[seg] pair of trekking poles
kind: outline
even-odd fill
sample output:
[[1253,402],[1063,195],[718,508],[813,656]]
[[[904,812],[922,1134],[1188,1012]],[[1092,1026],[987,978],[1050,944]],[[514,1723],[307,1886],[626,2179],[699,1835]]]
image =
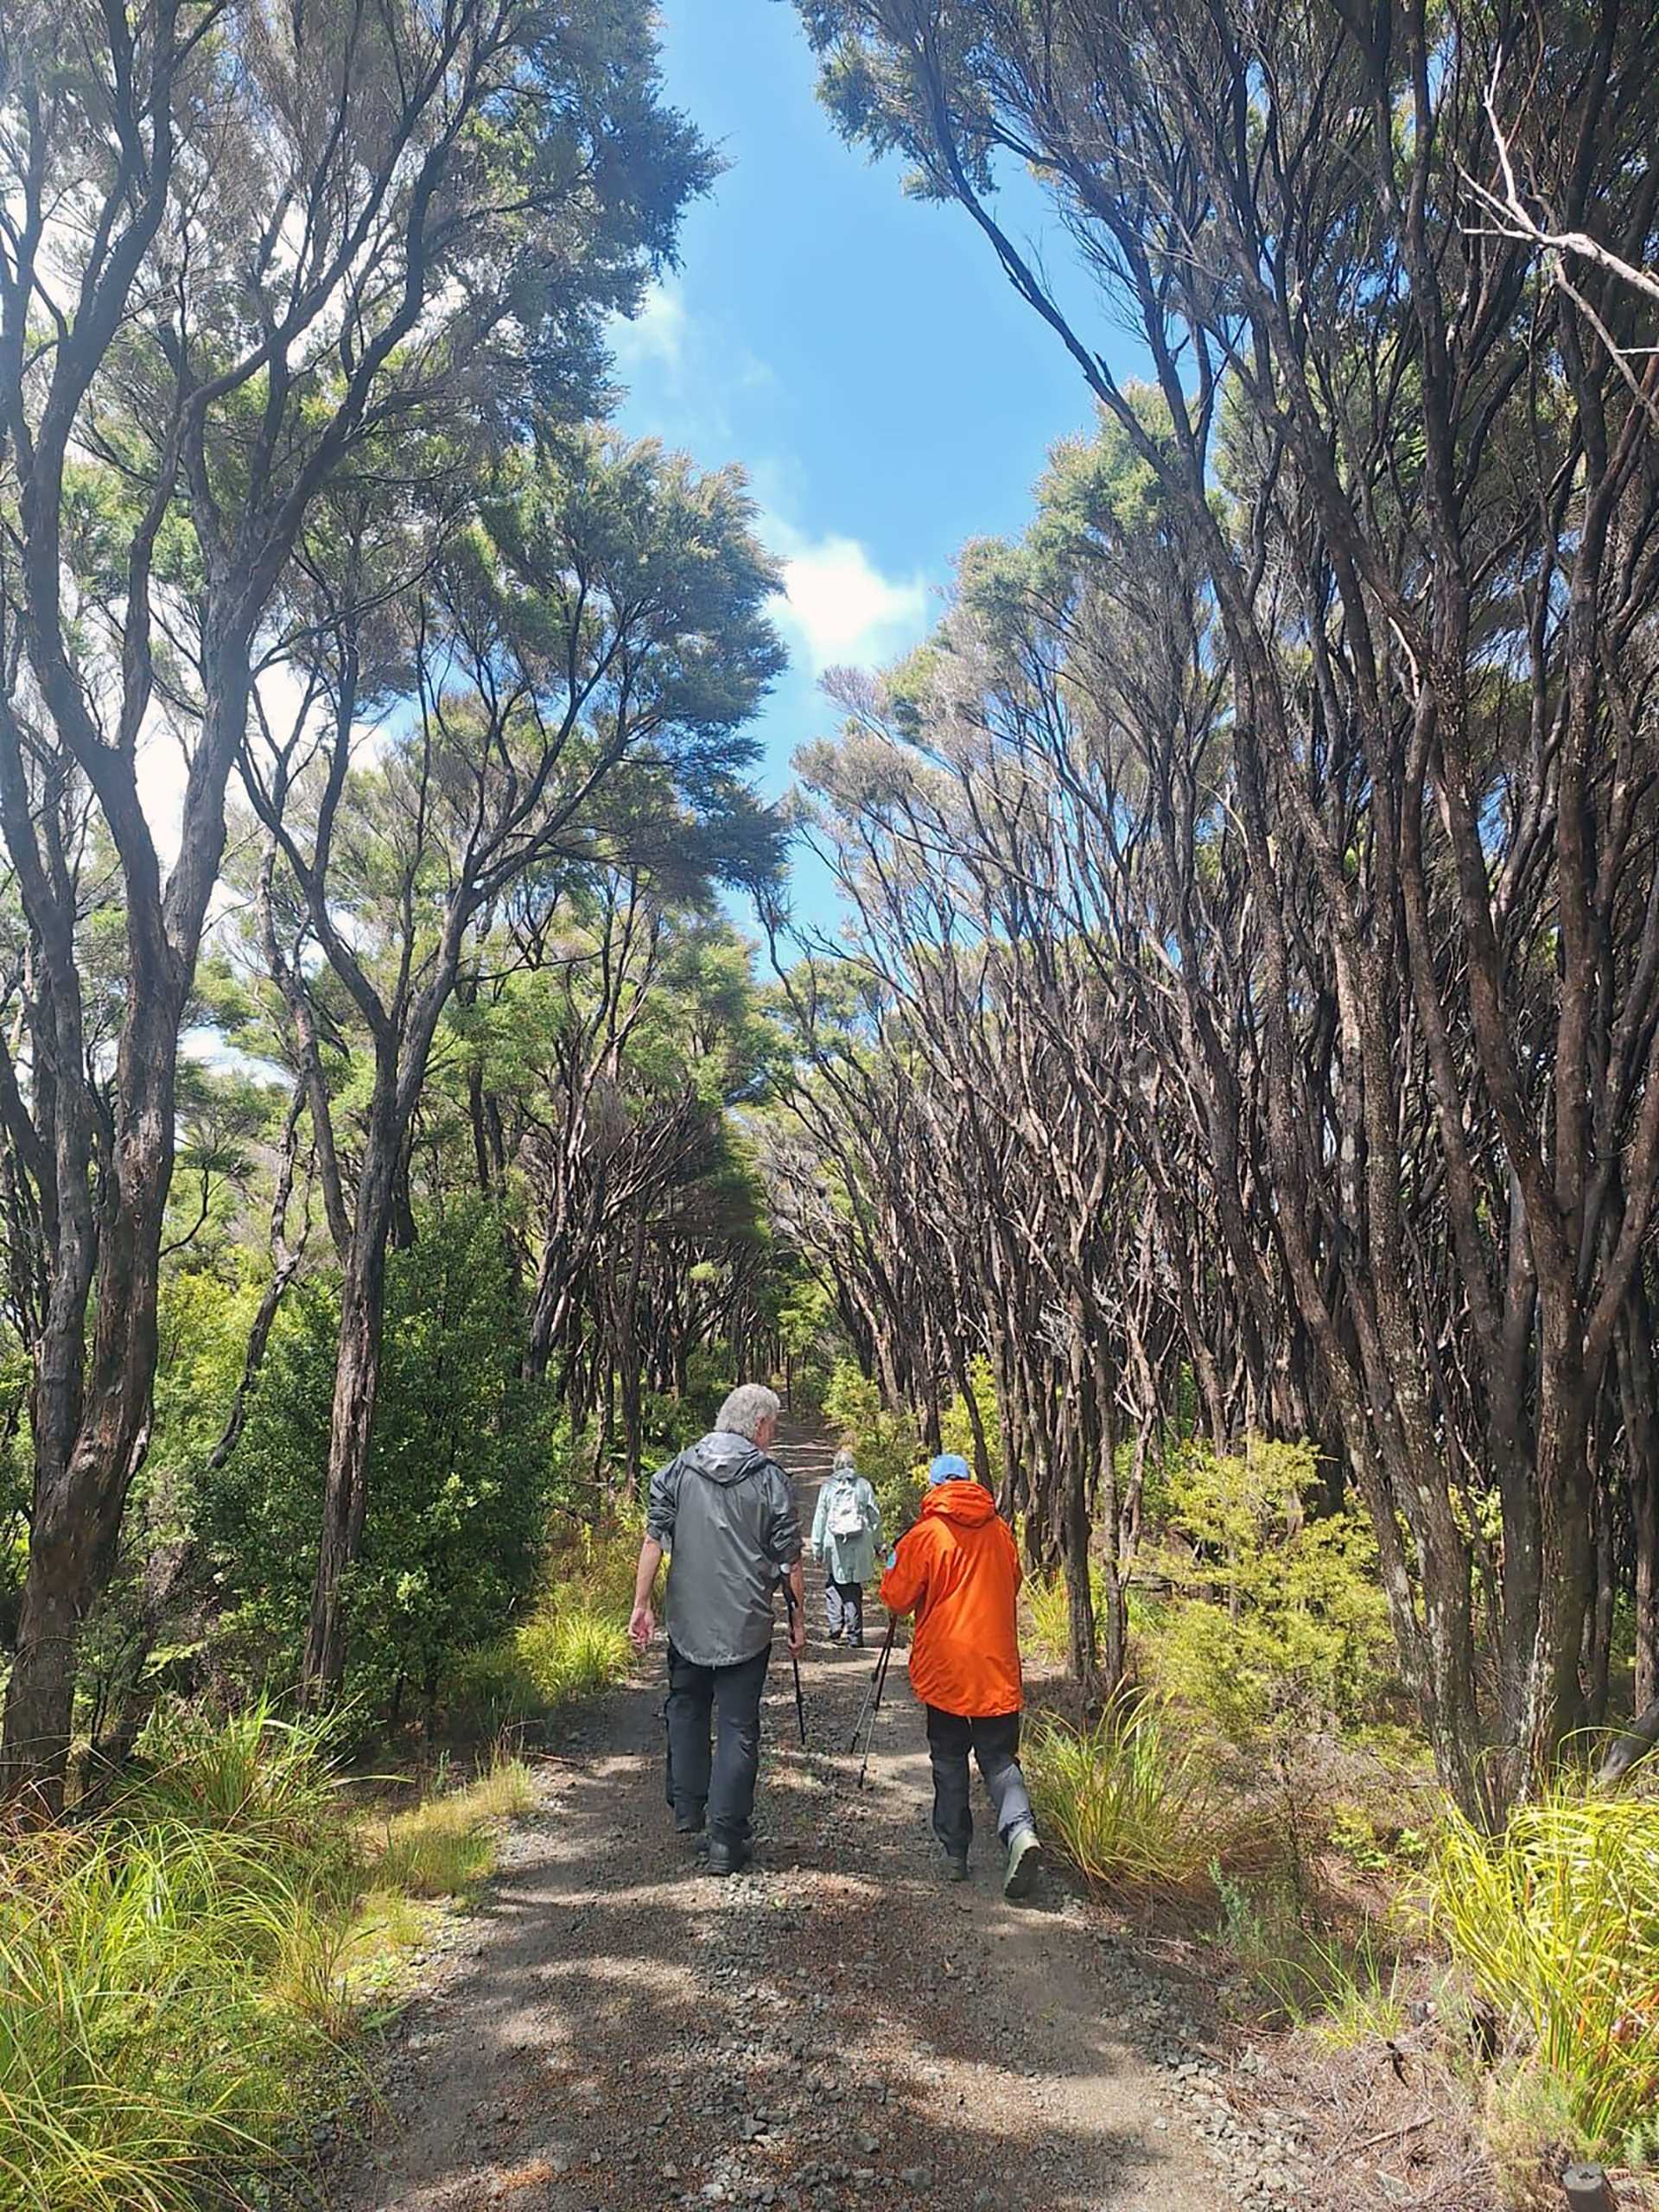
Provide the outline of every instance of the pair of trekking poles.
[[[857,1750],[861,1733],[865,1733],[864,1750],[855,1788],[861,1790],[865,1784],[875,1727],[899,1624],[898,1616],[890,1615],[887,1632],[853,1732],[849,1751]],[[798,1656],[791,1646],[791,1651],[800,1740],[804,1748],[807,1741],[804,1700]],[[790,1624],[792,1631],[796,1601],[792,1587],[786,1582],[783,1585]]]

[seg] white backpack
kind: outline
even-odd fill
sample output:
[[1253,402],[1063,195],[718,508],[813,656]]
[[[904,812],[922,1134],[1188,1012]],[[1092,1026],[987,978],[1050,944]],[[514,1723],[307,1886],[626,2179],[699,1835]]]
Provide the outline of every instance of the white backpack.
[[855,1478],[848,1477],[838,1480],[830,1499],[827,1524],[830,1535],[839,1541],[853,1537],[864,1532],[865,1519]]

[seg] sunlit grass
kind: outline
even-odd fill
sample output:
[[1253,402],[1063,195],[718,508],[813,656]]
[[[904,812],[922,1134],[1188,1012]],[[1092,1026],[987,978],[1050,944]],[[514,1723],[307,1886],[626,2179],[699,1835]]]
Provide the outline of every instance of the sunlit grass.
[[1565,1781],[1535,1803],[1516,1808],[1501,1835],[1488,1836],[1448,1809],[1427,1880],[1433,1924],[1471,1988],[1498,2015],[1510,2070],[1535,2077],[1547,2102],[1568,2114],[1586,2152],[1618,2156],[1659,2107],[1659,1806],[1638,1797],[1592,1796]]
[[503,1716],[546,1711],[607,1688],[626,1679],[632,1661],[626,1631],[638,1548],[638,1538],[624,1532],[566,1556],[524,1623],[469,1662],[463,1685],[464,1697]]
[[433,1898],[465,1896],[486,1877],[494,1865],[497,1825],[528,1811],[535,1796],[529,1770],[520,1760],[499,1759],[467,1785],[435,1796],[391,1818],[373,1869],[376,1887],[407,1898]]
[[490,1871],[498,1826],[528,1804],[532,1783],[522,1763],[499,1760],[474,1782],[393,1818],[377,1856],[346,1810],[321,1721],[286,1722],[260,1707],[222,1721],[178,1712],[162,1716],[144,1746],[144,1770],[98,1825],[21,1833],[0,1842],[0,2212],[175,2212],[230,2198],[250,2175],[278,2164],[307,2117],[323,2063],[349,2050],[397,1974],[397,1955],[429,1933],[434,1909],[420,1900],[466,1892]]
[[1078,1730],[1054,1719],[1040,1719],[1028,1732],[1026,1766],[1040,1826],[1057,1847],[1097,1887],[1173,1894],[1208,1887],[1214,1863],[1234,1864],[1257,1840],[1211,1783],[1206,1760],[1175,1734],[1153,1701],[1119,1695],[1092,1726]]

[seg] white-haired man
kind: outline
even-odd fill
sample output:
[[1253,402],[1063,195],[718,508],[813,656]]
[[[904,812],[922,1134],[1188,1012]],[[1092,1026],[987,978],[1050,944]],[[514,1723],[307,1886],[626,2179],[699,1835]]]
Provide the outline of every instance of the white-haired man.
[[[710,1433],[652,1477],[629,1633],[642,1649],[653,1635],[652,1588],[664,1550],[671,1555],[664,1616],[668,1641],[668,1783],[677,1830],[689,1834],[708,1828],[707,1868],[721,1876],[740,1872],[751,1857],[751,1820],[759,1765],[760,1705],[771,1654],[776,1587],[781,1577],[791,1588],[789,1647],[798,1655],[805,1637],[801,1534],[791,1487],[770,1452],[781,1408],[775,1392],[750,1382],[730,1392]],[[711,1760],[711,1713],[718,1726]]]

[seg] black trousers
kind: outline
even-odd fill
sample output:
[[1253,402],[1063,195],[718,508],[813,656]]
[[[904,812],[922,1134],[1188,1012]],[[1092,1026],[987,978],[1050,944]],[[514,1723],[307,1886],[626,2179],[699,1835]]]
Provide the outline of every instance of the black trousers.
[[[668,1737],[668,1796],[677,1814],[692,1815],[705,1809],[710,1840],[729,1845],[745,1844],[749,1839],[759,1764],[760,1701],[771,1656],[770,1643],[751,1658],[726,1667],[703,1667],[688,1660],[671,1643],[668,1649],[669,1694],[665,1707]],[[715,1726],[711,1757],[711,1716]]]
[[927,1730],[934,1789],[932,1828],[948,1855],[965,1858],[973,1837],[969,1763],[971,1751],[993,1801],[999,1834],[1005,1846],[1020,1828],[1034,1825],[1031,1803],[1018,1761],[1020,1726],[1020,1713],[971,1718],[927,1707]]

